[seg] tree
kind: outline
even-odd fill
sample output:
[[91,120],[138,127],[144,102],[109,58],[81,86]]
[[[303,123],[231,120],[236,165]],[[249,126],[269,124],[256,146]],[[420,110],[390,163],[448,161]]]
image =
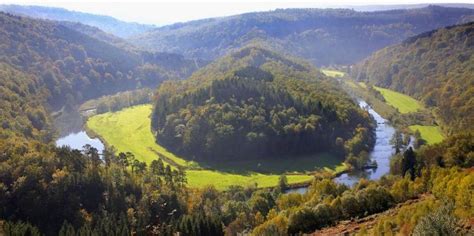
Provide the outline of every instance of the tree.
[[396,130],[391,140],[390,139],[390,144],[393,145],[396,154],[400,153],[403,148],[403,140],[402,133],[400,131]]
[[288,181],[286,175],[280,175],[278,184],[278,188],[280,192],[285,192],[288,187]]
[[403,153],[402,164],[402,174],[404,177],[407,172],[409,172],[410,173],[412,181],[415,177],[416,159],[416,155],[411,146]]
[[451,202],[444,202],[438,209],[431,213],[421,219],[415,227],[413,233],[414,236],[431,235],[436,236],[453,235],[459,235],[456,233],[457,223],[456,225],[457,220],[452,213],[454,207]]

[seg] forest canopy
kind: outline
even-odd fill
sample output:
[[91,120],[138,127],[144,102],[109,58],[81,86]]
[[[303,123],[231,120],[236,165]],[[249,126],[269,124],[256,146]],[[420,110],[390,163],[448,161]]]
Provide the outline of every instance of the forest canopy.
[[369,148],[372,132],[368,113],[359,108],[343,91],[336,87],[336,83],[306,63],[283,57],[269,50],[253,46],[249,46],[215,62],[195,73],[186,81],[163,83],[158,90],[152,120],[152,127],[156,132],[157,142],[189,158],[218,160],[276,156],[285,156],[330,151],[340,155],[345,153],[344,143],[351,144],[349,150],[357,155],[360,151]]

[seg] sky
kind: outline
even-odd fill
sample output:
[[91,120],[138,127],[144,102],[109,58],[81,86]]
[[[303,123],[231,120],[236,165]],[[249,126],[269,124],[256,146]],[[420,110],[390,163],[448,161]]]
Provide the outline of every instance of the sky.
[[273,10],[279,8],[330,8],[367,5],[413,4],[426,3],[474,3],[474,0],[339,0],[327,1],[315,0],[311,1],[303,0],[290,1],[276,0],[253,0],[227,1],[223,0],[219,1],[213,0],[202,1],[194,0],[156,1],[136,0],[138,1],[124,0],[109,1],[101,0],[86,0],[82,1],[72,0],[64,0],[60,1],[56,0],[0,0],[1,4],[35,5],[65,8],[71,10],[111,16],[121,20],[158,25],[162,25],[193,20],[213,17],[226,16],[249,12]]

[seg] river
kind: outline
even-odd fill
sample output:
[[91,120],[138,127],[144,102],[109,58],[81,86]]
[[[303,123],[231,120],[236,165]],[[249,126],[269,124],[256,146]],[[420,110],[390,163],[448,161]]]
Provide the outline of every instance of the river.
[[336,182],[345,184],[349,186],[352,186],[359,181],[359,179],[363,178],[371,180],[377,180],[390,171],[390,159],[395,152],[395,150],[390,143],[390,141],[393,136],[395,132],[395,128],[390,125],[388,121],[381,116],[374,110],[364,101],[359,101],[359,106],[368,110],[375,120],[377,124],[376,131],[376,141],[373,149],[370,153],[370,159],[377,161],[377,168],[373,169],[368,169],[363,171],[351,172],[343,174],[336,178],[335,179]]
[[81,115],[77,112],[72,113],[66,113],[55,119],[55,124],[59,131],[59,137],[56,141],[56,146],[68,146],[74,149],[82,150],[84,145],[88,144],[97,149],[101,154],[105,148],[103,143],[97,138],[92,138],[85,132],[84,127],[84,121]]
[[[347,185],[348,186],[353,186],[362,178],[370,180],[377,180],[390,171],[390,159],[395,152],[395,148],[389,143],[395,132],[395,128],[390,125],[388,121],[381,116],[364,101],[360,100],[359,105],[360,107],[368,110],[375,120],[377,124],[376,129],[376,141],[373,149],[370,153],[370,159],[377,161],[377,168],[351,172],[342,174],[334,179],[335,182]],[[302,194],[307,191],[308,187],[298,187],[298,188],[287,190],[286,193],[292,193],[294,192]]]

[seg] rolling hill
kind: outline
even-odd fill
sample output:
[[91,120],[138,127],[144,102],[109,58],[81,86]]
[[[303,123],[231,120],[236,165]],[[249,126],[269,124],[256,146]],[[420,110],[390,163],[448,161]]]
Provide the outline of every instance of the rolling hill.
[[279,9],[274,11],[250,13],[226,17],[214,18],[175,24],[157,28],[131,38],[133,43],[140,47],[157,51],[162,51],[178,53],[191,58],[200,58],[211,60],[224,55],[228,52],[246,45],[250,42],[254,43],[258,42],[269,45],[275,50],[304,58],[317,65],[342,64],[352,64],[366,57],[375,51],[392,44],[399,43],[407,38],[423,32],[446,26],[473,20],[474,9],[460,8],[449,8],[434,6],[424,7],[426,8],[369,12],[362,12],[346,9]]
[[152,127],[157,133],[157,141],[173,151],[190,159],[203,160],[214,160],[247,159],[254,157],[288,156],[288,159],[298,155],[329,151],[339,154],[346,152],[357,154],[361,151],[369,149],[372,129],[368,113],[362,110],[338,87],[333,79],[328,78],[307,63],[287,58],[264,48],[253,46],[248,46],[215,62],[196,72],[188,80],[177,82],[167,82],[161,85],[157,93],[152,119]]
[[377,52],[353,68],[352,75],[359,80],[401,92],[421,100],[426,106],[436,108],[436,114],[440,117],[442,122],[448,126],[450,131],[472,130],[474,126],[474,106],[473,102],[474,92],[474,56],[474,22],[448,27],[424,33],[406,40],[401,44],[385,48]]

